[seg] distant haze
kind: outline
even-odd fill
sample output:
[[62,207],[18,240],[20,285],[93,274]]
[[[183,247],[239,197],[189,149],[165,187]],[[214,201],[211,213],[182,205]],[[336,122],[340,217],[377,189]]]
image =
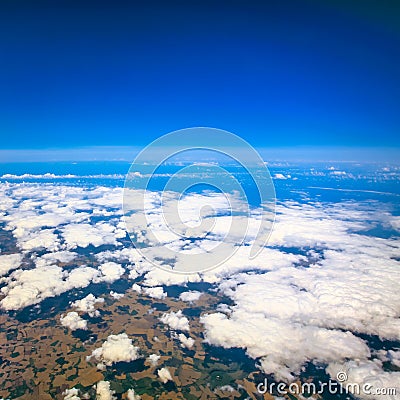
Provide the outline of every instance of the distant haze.
[[[400,148],[372,147],[309,147],[283,147],[257,148],[264,161],[268,162],[277,161],[300,162],[346,161],[365,162],[382,162],[397,163],[400,159]],[[131,163],[142,148],[137,147],[119,146],[100,146],[98,147],[90,147],[59,149],[32,149],[0,150],[0,163],[21,162],[56,162],[69,161],[73,162],[86,161],[118,161]],[[208,156],[204,161],[209,161]],[[196,161],[203,161],[197,158]],[[186,156],[185,161],[189,161]]]

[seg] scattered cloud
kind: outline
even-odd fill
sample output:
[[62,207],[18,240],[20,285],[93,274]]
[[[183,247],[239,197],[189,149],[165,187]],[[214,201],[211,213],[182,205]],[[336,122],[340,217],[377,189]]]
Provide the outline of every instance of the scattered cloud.
[[[47,184],[4,183],[0,188],[0,221],[14,238],[22,254],[0,254],[1,307],[6,310],[16,310],[76,288],[83,288],[94,282],[114,283],[126,272],[130,279],[138,279],[132,289],[158,299],[167,297],[163,286],[207,282],[231,300],[231,305],[222,305],[202,317],[205,340],[213,345],[244,348],[262,370],[286,381],[294,379],[307,361],[327,363],[330,375],[347,360],[352,360],[350,375],[355,382],[366,371],[393,385],[397,376],[395,372],[384,370],[382,362],[390,362],[394,367],[399,365],[398,351],[375,352],[359,335],[376,335],[382,339],[399,340],[400,324],[399,260],[400,242],[397,236],[374,237],[369,233],[374,227],[385,226],[398,231],[399,219],[381,203],[344,202],[332,203],[286,201],[278,204],[275,224],[267,247],[255,259],[249,259],[249,245],[235,249],[235,241],[228,243],[237,253],[213,271],[188,275],[155,269],[134,248],[122,248],[121,241],[125,236],[121,215],[122,188],[96,187],[87,188]],[[194,244],[168,233],[159,211],[160,194],[152,192],[146,200],[148,209],[154,212],[148,224],[161,245],[147,232],[142,231],[138,220],[130,221],[138,230],[138,239],[149,246],[149,255],[165,256],[165,247],[179,251],[174,263],[178,265],[186,260],[181,255],[212,249],[216,242],[224,239],[229,229],[230,218],[224,212],[227,202],[218,196],[187,196],[179,207],[180,217],[188,224],[182,234],[195,233],[201,236]],[[110,365],[114,362],[136,359],[138,350],[125,334],[111,335],[93,355],[101,364]],[[104,245],[114,246],[95,255],[100,267],[70,264],[78,255],[76,248],[98,247]],[[162,314],[160,320],[174,330],[189,331],[189,320],[180,311]],[[215,216],[208,210],[202,217],[197,210],[211,202],[217,215],[212,232],[207,237],[200,218]],[[251,245],[259,223],[259,215],[255,214],[249,219],[249,230],[244,244]],[[174,210],[177,199],[171,195],[167,200],[167,216],[173,227],[178,224]],[[181,301],[196,302],[202,293],[187,290],[180,295]],[[96,314],[96,307],[87,302],[76,310]],[[193,340],[181,332],[177,337],[183,346]],[[34,265],[21,265],[22,259],[31,260]],[[62,318],[75,319],[68,314]],[[235,221],[242,223],[240,215]]]
[[89,357],[89,359],[94,358],[99,361],[106,366],[110,366],[114,363],[119,362],[128,362],[136,360],[140,357],[139,351],[140,351],[139,347],[133,345],[132,339],[129,338],[126,333],[122,333],[117,335],[110,335],[100,348],[95,349]]
[[132,285],[132,290],[138,293],[141,293],[142,291],[142,287],[139,285],[135,283],[135,284]]
[[191,349],[193,346],[195,342],[193,338],[189,337],[182,333],[181,333],[177,335],[177,339],[181,342],[182,347],[189,349]]
[[66,389],[63,393],[64,397],[63,400],[80,400],[79,393],[79,389],[73,388],[69,389]]
[[281,173],[277,173],[275,174],[274,174],[273,178],[277,180],[285,180],[290,178],[290,174],[289,176],[285,176],[285,175]]
[[60,320],[62,326],[66,327],[73,331],[79,329],[87,330],[87,321],[80,317],[77,312],[73,311],[69,312],[65,315],[61,315]]
[[1,293],[5,296],[0,302],[0,306],[6,310],[16,310],[31,305],[39,303],[46,298],[56,296],[74,288],[80,288],[88,286],[94,279],[98,277],[98,271],[90,267],[77,267],[69,272],[64,270],[60,267],[53,265],[39,265],[32,269],[26,270],[17,270],[11,273],[9,277],[3,279],[7,286],[1,287]]
[[66,225],[62,230],[62,235],[68,249],[74,249],[78,247],[82,247],[84,248],[92,245],[96,247],[107,244],[117,246],[121,244],[116,239],[125,237],[126,233],[125,231],[105,222],[101,222],[94,225],[91,225],[87,223],[73,224]]
[[[282,263],[266,255],[271,253],[269,249],[256,261],[261,267],[258,274],[239,272],[226,277],[217,284],[221,292],[232,299],[234,303],[225,313],[218,312],[205,315],[200,319],[205,328],[206,342],[227,348],[238,347],[246,349],[248,355],[258,360],[260,368],[266,373],[274,374],[276,378],[289,381],[297,376],[305,362],[312,361],[330,364],[348,359],[369,360],[372,352],[367,344],[358,334],[376,335],[382,338],[399,340],[400,324],[400,295],[396,287],[400,277],[399,262],[395,258],[400,246],[399,239],[382,239],[361,234],[369,225],[368,210],[360,211],[354,204],[314,205],[289,202],[277,207],[277,220],[269,243],[283,248],[275,251],[281,254]],[[297,261],[285,259],[285,248],[309,248]]]
[[124,294],[122,293],[116,293],[118,292],[111,291],[110,294],[111,297],[117,300],[118,300],[124,297]]
[[159,359],[160,361],[161,356],[156,354],[150,354],[147,359],[151,365],[152,366],[154,367],[158,365]]
[[163,383],[165,384],[166,383],[169,381],[173,381],[173,379],[169,370],[167,367],[164,367],[157,371],[158,376],[162,382]]
[[108,262],[101,265],[100,264],[99,271],[101,272],[101,276],[96,280],[99,281],[106,282],[108,283],[112,283],[121,278],[125,271],[123,267],[118,264],[114,262]]
[[134,389],[129,389],[126,394],[126,399],[129,400],[141,400],[141,396],[137,394],[136,394]]
[[115,392],[110,388],[110,382],[106,381],[99,381],[96,386],[96,400],[113,400],[117,398],[114,396]]
[[22,260],[22,255],[20,254],[9,254],[5,255],[0,255],[0,277],[7,274],[9,271],[17,269],[20,265]]
[[169,313],[165,313],[159,318],[161,322],[162,322],[167,325],[172,329],[175,330],[188,331],[190,330],[188,318],[183,315],[182,310],[178,310],[177,312],[172,311]]
[[95,309],[95,305],[98,304],[104,303],[104,299],[102,298],[97,298],[92,294],[90,292],[90,294],[83,298],[72,303],[71,302],[71,307],[73,307],[82,312],[87,313],[92,317],[96,317],[100,315],[99,311]]
[[196,301],[201,297],[202,293],[198,291],[190,291],[186,292],[182,292],[179,297],[180,300],[187,302],[192,303]]
[[[156,287],[148,287],[143,289],[144,293],[148,296],[157,299],[163,299],[168,296],[167,295],[167,294],[160,285]],[[137,289],[136,286],[135,289]]]
[[334,362],[328,365],[326,370],[333,380],[337,378],[338,374],[342,374],[346,378],[340,384],[346,388],[349,388],[354,395],[358,398],[364,399],[387,400],[392,400],[396,398],[394,394],[375,393],[377,389],[382,389],[386,390],[390,388],[395,388],[397,394],[399,393],[400,385],[400,371],[388,372],[383,370],[381,361],[377,360],[369,361],[371,360],[353,360],[343,363]]

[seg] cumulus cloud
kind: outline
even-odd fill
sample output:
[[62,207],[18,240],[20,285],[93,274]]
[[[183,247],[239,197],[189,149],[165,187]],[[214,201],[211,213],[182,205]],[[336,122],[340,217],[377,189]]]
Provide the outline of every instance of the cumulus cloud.
[[20,264],[22,260],[22,255],[20,254],[10,254],[6,255],[0,255],[0,277],[7,274],[10,271],[19,268]]
[[141,400],[141,396],[137,394],[136,394],[134,389],[129,389],[126,394],[126,399],[129,400]]
[[384,389],[394,388],[398,395],[400,388],[400,372],[387,372],[382,369],[382,362],[376,360],[372,361],[368,360],[362,361],[358,360],[355,360],[344,363],[340,363],[334,362],[328,365],[326,370],[333,380],[337,380],[338,375],[346,378],[340,384],[345,388],[349,388],[350,392],[354,394],[357,398],[383,400],[392,400],[396,398],[394,394],[377,393],[377,390]]
[[177,337],[181,343],[182,347],[190,349],[192,348],[195,342],[193,338],[189,337],[188,337],[182,333],[181,333],[177,335]]
[[132,290],[136,291],[137,293],[141,293],[142,291],[142,287],[139,285],[135,283],[135,284],[132,285]]
[[60,248],[60,241],[57,234],[56,234],[50,229],[42,229],[42,230],[28,233],[24,236],[24,240],[19,242],[19,247],[24,250],[31,251],[35,249],[45,248],[49,251],[58,251]]
[[[400,277],[399,262],[394,258],[399,249],[399,241],[394,239],[381,239],[361,234],[368,226],[368,211],[359,212],[352,204],[327,206],[290,203],[279,207],[276,224],[269,244],[290,248],[307,246],[320,250],[307,252],[296,260],[287,258],[281,250],[267,249],[254,261],[260,265],[259,274],[237,273],[219,281],[219,290],[234,301],[234,305],[227,309],[227,314],[219,312],[202,316],[201,320],[204,324],[206,342],[225,347],[243,347],[248,355],[259,360],[260,369],[278,379],[290,381],[299,373],[304,363],[310,360],[330,364],[348,359],[369,360],[371,352],[366,342],[358,337],[357,333],[376,335],[382,338],[398,340],[400,329],[400,295],[396,287]],[[282,263],[277,262],[276,257],[268,258],[265,254],[282,254]]]
[[177,312],[172,311],[169,313],[165,313],[159,318],[161,322],[162,322],[167,325],[172,329],[175,330],[188,331],[190,330],[188,318],[183,315],[182,310],[178,310]]
[[303,364],[310,359],[321,362],[328,362],[339,359],[352,358],[367,358],[370,354],[369,349],[364,342],[348,332],[324,329],[312,326],[304,326],[274,319],[269,319],[255,313],[247,314],[239,309],[237,313],[233,312],[231,317],[218,313],[206,315],[200,320],[205,324],[207,342],[227,348],[236,347],[246,348],[249,356],[256,359],[260,358],[260,364],[265,373],[274,374],[277,379],[289,381],[294,378],[293,373],[298,375]]
[[167,298],[167,293],[162,290],[164,289],[160,286],[156,287],[148,287],[143,289],[144,293],[148,296],[157,299],[164,299],[166,296]]
[[86,287],[92,282],[97,282],[99,279],[99,271],[91,267],[81,266],[70,271],[66,279],[66,288],[81,288]]
[[187,291],[189,292],[184,292],[180,294],[179,299],[183,301],[192,303],[196,301],[201,297],[202,293],[198,291]]
[[83,298],[72,303],[71,302],[71,306],[75,308],[79,311],[84,312],[89,314],[89,316],[94,317],[99,316],[100,314],[98,310],[96,310],[95,305],[98,304],[104,303],[104,299],[102,298],[97,298],[92,294],[90,292],[90,294]]
[[[131,192],[132,200],[129,204],[135,212],[140,210],[139,205],[135,205],[136,197],[144,197],[145,208],[148,212],[146,218],[139,212],[134,213],[126,217],[127,226],[129,231],[134,232],[136,239],[148,245],[140,250],[153,259],[168,259],[175,270],[184,271],[196,271],[210,261],[210,256],[221,261],[226,258],[226,250],[230,253],[243,238],[244,233],[246,243],[254,239],[257,232],[257,227],[260,223],[260,218],[247,218],[247,206],[236,193],[215,194],[192,194],[181,197],[172,192],[138,194],[135,190]],[[227,215],[227,211],[232,207],[239,213],[243,211],[242,215],[235,214],[235,216]],[[248,236],[242,229],[249,223]],[[144,223],[148,224],[147,229],[143,229]],[[185,238],[194,238],[189,241]],[[224,239],[229,235],[229,240]],[[191,256],[189,262],[187,256]]]
[[86,330],[87,328],[87,321],[83,319],[79,316],[77,312],[73,311],[74,312],[69,312],[65,315],[62,315],[60,318],[61,325],[68,328],[73,331],[74,330],[81,329]]
[[5,278],[7,285],[1,288],[1,293],[5,296],[0,302],[0,306],[7,310],[16,310],[31,305],[39,303],[46,298],[56,296],[74,288],[79,288],[87,286],[94,279],[98,276],[98,271],[90,267],[78,267],[69,272],[64,270],[60,267],[53,265],[41,265],[29,270],[17,270],[11,273],[9,277]]
[[36,260],[36,265],[38,265],[42,262],[44,264],[50,265],[55,263],[57,262],[68,263],[75,259],[77,257],[77,253],[65,250],[61,251],[60,251],[43,254],[41,257]]
[[227,392],[231,393],[235,391],[235,389],[230,385],[225,385],[220,387],[217,389],[223,392]]
[[5,214],[0,216],[0,220],[5,221],[5,229],[12,231],[13,235],[17,240],[17,244],[22,250],[29,251],[39,248],[45,248],[51,251],[55,251],[61,246],[61,242],[58,237],[54,232],[53,228],[61,226],[65,224],[80,222],[88,218],[88,214],[83,212],[76,213],[73,207],[69,204],[69,200],[78,193],[83,193],[83,189],[79,188],[71,188],[66,191],[55,186],[13,184],[8,186],[8,192],[2,191],[0,194],[9,205]]
[[396,351],[392,350],[389,350],[387,353],[388,361],[389,361],[395,366],[399,368],[400,368],[400,350]]
[[[57,186],[8,184],[0,189],[0,220],[14,236],[23,252],[33,252],[40,241],[54,252],[37,258],[33,270],[23,270],[14,259],[16,268],[0,263],[3,271],[0,307],[10,310],[38,303],[45,298],[58,295],[73,288],[85,287],[92,282],[113,281],[124,273],[120,263],[124,262],[131,279],[144,278],[133,290],[143,287],[146,294],[159,298],[167,296],[161,285],[185,285],[190,282],[208,282],[214,284],[222,294],[230,298],[233,305],[221,305],[215,312],[202,316],[206,339],[209,343],[226,347],[242,347],[255,360],[262,370],[284,380],[292,380],[307,361],[322,362],[332,366],[347,360],[359,360],[352,366],[353,372],[365,370],[364,363],[372,362],[381,369],[379,361],[398,363],[397,350],[388,350],[385,354],[372,351],[358,334],[376,335],[383,339],[399,340],[400,293],[398,289],[400,243],[397,237],[374,238],[368,232],[377,225],[398,228],[398,219],[380,203],[371,205],[352,202],[301,204],[290,200],[277,205],[276,223],[267,248],[254,259],[249,258],[249,246],[241,246],[232,257],[218,268],[201,274],[184,275],[152,268],[136,249],[126,248],[108,250],[95,255],[100,264],[115,263],[108,269],[86,267],[62,269],[57,260],[55,254],[81,246],[108,244],[116,246],[125,233],[119,220],[122,189],[97,187],[93,189]],[[211,234],[193,244],[166,232],[158,209],[160,193],[148,193],[148,206],[154,213],[148,230],[156,232],[161,243],[184,254],[210,249],[226,235],[229,219],[226,215],[219,216]],[[199,222],[198,206],[211,199],[222,214],[226,205],[219,197],[203,199],[188,196],[181,205],[181,216],[193,232]],[[173,329],[189,330],[189,323],[179,322],[178,313],[163,314],[164,322]],[[255,216],[249,219],[249,233],[245,243],[251,245],[259,219]],[[149,247],[149,254],[164,256],[163,246]],[[90,215],[113,217],[105,221],[90,223]],[[139,234],[140,239],[152,246],[151,238],[145,231]],[[190,294],[182,294],[181,300],[191,302]],[[172,195],[168,211],[177,199]],[[178,265],[185,259],[178,256],[175,261]]]
[[69,389],[67,389],[63,392],[64,398],[64,400],[80,400],[79,393],[79,389],[73,388]]
[[118,292],[111,291],[110,294],[111,297],[117,300],[118,300],[124,297],[124,294],[122,293],[116,293]]
[[96,386],[96,400],[111,400],[116,399],[115,395],[114,397],[115,391],[111,390],[110,386],[110,382],[106,381],[99,381]]
[[71,224],[64,226],[62,234],[68,249],[74,249],[77,247],[85,247],[92,245],[96,247],[107,244],[118,246],[120,243],[116,240],[119,238],[124,238],[126,234],[125,231],[105,222],[101,222],[94,225],[86,224],[88,223],[75,224]]
[[101,274],[101,276],[96,280],[99,281],[103,281],[108,283],[112,283],[117,280],[123,275],[125,271],[123,267],[118,264],[114,262],[107,262],[103,264],[99,267]]
[[157,371],[158,376],[160,379],[164,384],[168,382],[169,381],[173,381],[171,374],[168,368],[166,367],[164,367]]
[[153,354],[149,355],[147,359],[151,365],[152,366],[154,367],[158,365],[159,359],[160,361],[161,356],[160,356],[156,354]]
[[290,174],[289,176],[285,176],[285,175],[281,173],[278,173],[274,174],[273,178],[277,180],[285,180],[289,178],[290,178]]
[[129,338],[126,333],[120,333],[122,334],[108,336],[107,340],[103,343],[101,347],[94,350],[89,358],[89,359],[94,358],[102,363],[107,366],[111,366],[113,363],[122,362],[129,362],[138,359],[140,355],[139,352],[140,351],[139,347],[133,345],[132,339]]
[[167,286],[176,285],[184,285],[189,282],[199,282],[202,280],[202,276],[199,274],[190,274],[190,275],[174,273],[171,268],[171,271],[163,270],[153,267],[150,271],[146,272],[144,276],[143,284],[149,286],[156,286],[163,285]]
[[1,289],[2,293],[6,295],[6,297],[2,299],[0,303],[3,308],[8,310],[21,308],[28,305],[35,304],[47,297],[52,297],[61,293],[64,282],[64,275],[62,269],[56,266],[49,266],[47,267],[39,267],[29,270],[18,270],[12,273],[8,279],[9,284]]

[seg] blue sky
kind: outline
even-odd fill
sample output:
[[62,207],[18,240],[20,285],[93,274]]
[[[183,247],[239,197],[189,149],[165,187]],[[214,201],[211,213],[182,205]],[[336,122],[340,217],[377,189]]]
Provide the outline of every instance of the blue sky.
[[93,146],[143,146],[164,133],[192,126],[210,126],[233,131],[257,147],[323,146],[346,147],[400,147],[400,62],[400,12],[398,3],[383,1],[323,1],[211,2],[207,1],[179,2],[80,2],[58,1],[2,1],[0,17],[0,126],[2,149],[33,149]]

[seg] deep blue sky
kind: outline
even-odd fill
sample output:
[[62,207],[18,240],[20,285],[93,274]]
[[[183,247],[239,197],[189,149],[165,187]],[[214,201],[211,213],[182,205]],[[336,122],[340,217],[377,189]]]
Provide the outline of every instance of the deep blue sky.
[[91,146],[141,146],[169,131],[192,126],[211,126],[235,132],[256,146],[400,146],[400,2],[373,1],[242,1],[123,2],[117,1],[1,1],[0,10],[0,136],[3,149]]

